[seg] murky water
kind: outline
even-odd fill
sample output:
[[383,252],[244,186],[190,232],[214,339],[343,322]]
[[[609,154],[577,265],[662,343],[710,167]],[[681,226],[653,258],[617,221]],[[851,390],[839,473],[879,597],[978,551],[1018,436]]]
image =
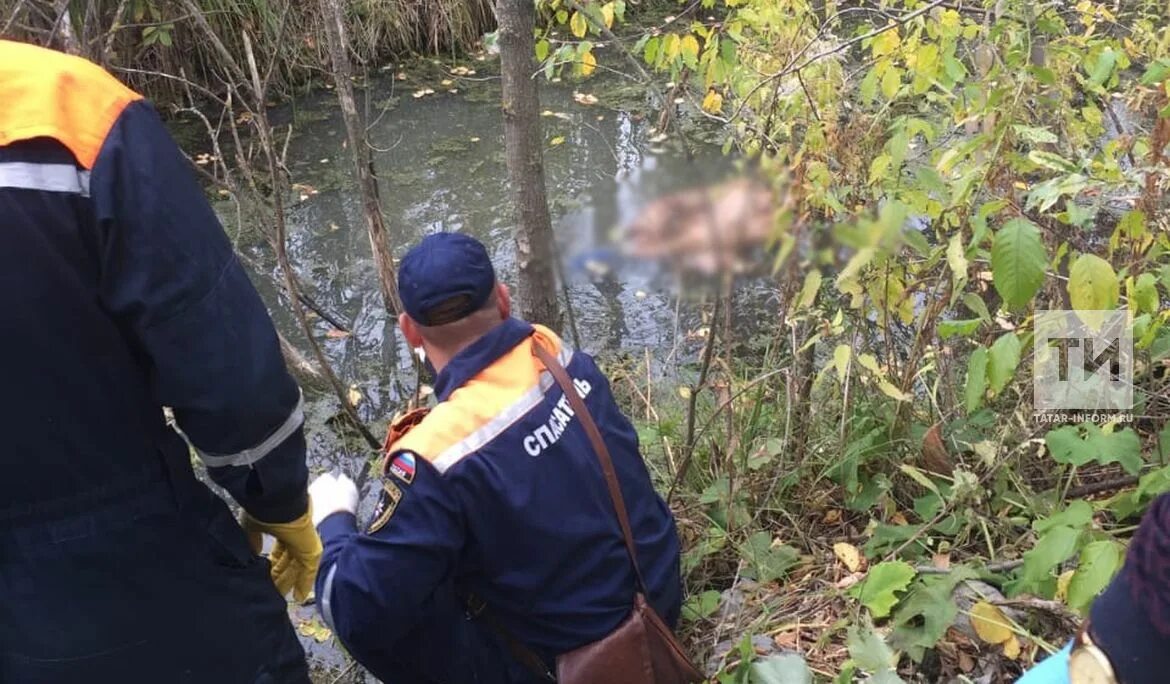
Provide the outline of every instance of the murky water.
[[[655,140],[651,125],[635,114],[575,102],[572,88],[543,85],[542,96],[547,184],[554,225],[582,347],[596,354],[623,350],[663,361],[674,354],[675,363],[695,351],[679,340],[674,282],[652,265],[608,261],[619,228],[650,201],[672,191],[717,179],[729,173],[732,165],[713,144],[700,147],[692,160],[678,147]],[[303,198],[288,212],[290,257],[310,295],[353,331],[347,338],[326,337],[330,324],[316,319],[319,340],[343,382],[357,387],[363,397],[358,409],[379,437],[388,419],[417,383],[408,351],[381,300],[359,200],[352,183],[351,161],[334,94],[323,92],[274,113],[273,124],[295,123],[287,164]],[[395,256],[399,257],[424,234],[439,230],[466,231],[488,244],[501,278],[514,287],[514,251],[498,87],[492,80],[456,94],[441,92],[417,98],[388,77],[360,95],[370,106],[370,139]],[[368,453],[354,443],[345,444],[326,423],[338,410],[336,399],[327,393],[306,396],[312,460],[315,470],[339,465],[354,474]],[[299,329],[272,280],[279,277],[272,256],[264,247],[247,249],[263,270],[252,274],[283,333],[309,356]],[[305,635],[312,657],[326,665],[344,666],[343,657]],[[310,620],[312,610],[300,608],[294,620]],[[363,513],[372,505],[373,492],[365,493]],[[224,214],[226,225],[234,221],[234,214]],[[602,276],[598,262],[610,267]]]
[[[634,114],[575,103],[571,87],[542,86],[546,175],[554,225],[582,347],[591,352],[669,350],[676,345],[674,286],[670,278],[652,265],[609,259],[618,229],[650,201],[669,192],[719,178],[730,171],[731,163],[711,144],[697,149],[693,160],[671,143],[654,143],[650,124]],[[351,159],[343,144],[345,134],[333,94],[326,91],[273,114],[275,125],[296,121],[287,164],[304,199],[288,210],[290,258],[312,297],[353,331],[345,338],[325,338],[329,323],[317,321],[321,343],[341,378],[362,391],[362,417],[375,423],[388,417],[416,382],[408,350],[382,304],[360,204],[352,183]],[[501,278],[514,287],[514,249],[498,90],[488,83],[472,95],[441,92],[416,99],[388,78],[370,88],[371,128],[369,133],[394,254],[399,257],[426,233],[442,230],[466,231],[480,238],[489,247]],[[283,333],[300,346],[301,333],[273,281],[280,278],[267,248],[254,247],[250,253],[267,271],[254,277]],[[393,96],[396,105],[382,113],[378,108]],[[322,397],[330,415],[337,408],[329,397]],[[598,275],[598,263],[611,267],[606,275]]]

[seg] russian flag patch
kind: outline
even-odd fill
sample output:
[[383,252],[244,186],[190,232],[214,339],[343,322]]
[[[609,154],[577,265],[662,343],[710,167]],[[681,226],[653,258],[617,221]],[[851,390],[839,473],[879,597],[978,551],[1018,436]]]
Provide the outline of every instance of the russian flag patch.
[[389,467],[390,473],[408,485],[413,482],[416,470],[416,459],[413,453],[404,451],[395,457]]

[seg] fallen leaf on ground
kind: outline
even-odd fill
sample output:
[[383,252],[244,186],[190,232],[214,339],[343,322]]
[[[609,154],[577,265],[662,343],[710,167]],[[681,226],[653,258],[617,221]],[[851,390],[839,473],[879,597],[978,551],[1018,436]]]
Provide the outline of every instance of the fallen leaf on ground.
[[1021,645],[1019,639],[1014,634],[1003,644],[1004,650],[1004,656],[1012,660],[1016,660],[1020,656],[1021,650]]
[[362,395],[356,385],[351,385],[346,396],[352,405],[357,406],[362,401]]
[[[984,641],[990,644],[1004,644],[1014,638],[1009,621],[999,608],[985,601],[979,601],[971,607],[971,623],[977,635]],[[1015,647],[1018,656],[1019,645],[1017,641]]]
[[840,542],[833,545],[833,551],[836,556],[845,566],[851,573],[857,572],[862,568],[863,560],[859,550],[853,545],[844,542]]
[[332,637],[332,633],[330,629],[315,618],[298,624],[298,633],[312,638],[319,643],[323,643]]

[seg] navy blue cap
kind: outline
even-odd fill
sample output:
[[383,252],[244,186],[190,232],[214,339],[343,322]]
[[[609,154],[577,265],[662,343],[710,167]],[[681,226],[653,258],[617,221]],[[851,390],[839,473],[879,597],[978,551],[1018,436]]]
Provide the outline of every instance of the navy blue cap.
[[440,232],[428,235],[404,256],[399,266],[398,277],[399,293],[406,313],[420,325],[431,326],[454,322],[480,309],[487,301],[495,287],[496,277],[493,265],[484,245],[473,237],[461,233]]

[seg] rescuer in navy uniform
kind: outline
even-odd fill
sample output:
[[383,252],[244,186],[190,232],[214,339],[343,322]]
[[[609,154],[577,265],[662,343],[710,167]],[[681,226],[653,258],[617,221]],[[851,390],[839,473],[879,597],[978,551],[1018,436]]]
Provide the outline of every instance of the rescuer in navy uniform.
[[[553,670],[557,655],[604,637],[630,613],[636,582],[597,456],[563,392],[533,353],[533,345],[541,345],[564,365],[599,428],[615,462],[651,604],[673,627],[680,612],[679,542],[672,513],[654,489],[633,428],[614,401],[606,379],[587,353],[571,350],[549,329],[512,318],[508,290],[498,282],[484,245],[458,232],[428,235],[401,260],[398,285],[405,310],[398,321],[409,344],[422,350],[435,371],[436,406],[411,412],[394,422],[387,438],[380,501],[360,530],[355,515],[359,492],[346,476],[323,475],[309,487],[325,550],[317,580],[317,605],[348,651],[377,676],[395,684],[430,682],[487,684],[543,681],[536,673]],[[541,660],[539,667],[510,656],[508,637]],[[486,627],[481,607],[502,629]],[[464,611],[471,596],[475,609]]]
[[[310,522],[300,392],[283,363],[273,325],[180,152],[150,104],[92,63],[35,46],[0,40],[0,314],[5,322],[0,340],[0,429],[6,437],[0,451],[0,682],[7,684],[147,683],[152,684],[307,684],[305,656],[288,619],[285,591],[303,600],[311,589],[322,546]],[[194,477],[186,436],[210,474],[244,508],[246,534],[223,501]],[[277,538],[271,560],[257,555],[254,544],[263,531]],[[173,409],[174,427],[165,420],[164,406]]]

